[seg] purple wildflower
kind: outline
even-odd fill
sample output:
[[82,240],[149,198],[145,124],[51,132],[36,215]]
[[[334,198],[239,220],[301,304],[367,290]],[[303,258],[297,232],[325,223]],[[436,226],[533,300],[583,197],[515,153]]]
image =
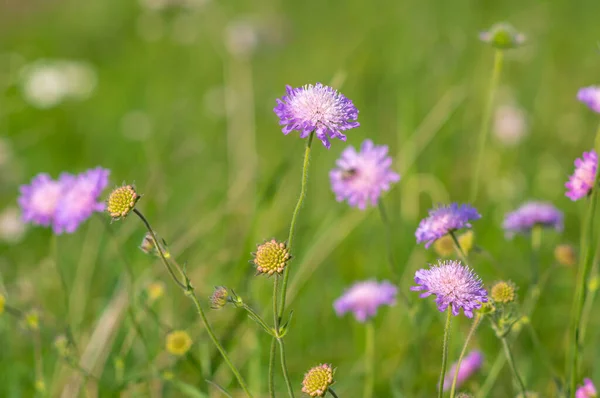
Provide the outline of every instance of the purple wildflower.
[[473,206],[467,204],[459,205],[454,203],[429,210],[429,216],[421,221],[415,233],[418,243],[426,242],[424,247],[428,248],[434,242],[449,233],[459,229],[472,227],[469,221],[481,218],[481,216]]
[[587,378],[585,379],[584,380],[584,384],[576,390],[575,394],[575,398],[592,398],[597,397],[597,392],[595,387],[591,379]]
[[379,306],[386,305],[390,306],[394,305],[396,301],[397,287],[387,281],[379,283],[374,280],[370,280],[356,283],[352,286],[339,298],[334,303],[334,309],[339,317],[348,312],[353,312],[357,321],[364,322],[375,315]]
[[575,165],[575,171],[571,177],[570,175],[569,181],[564,185],[567,189],[566,196],[574,201],[587,196],[594,186],[598,163],[598,157],[595,150],[591,150],[590,152],[584,152],[582,158],[577,158],[574,163]]
[[563,227],[563,213],[551,204],[546,202],[531,201],[524,204],[516,210],[506,215],[503,226],[506,232],[507,237],[511,237],[518,233],[529,233],[533,227],[537,225],[545,227],[553,228],[558,231],[562,231]]
[[108,180],[109,170],[98,167],[97,168],[88,170],[76,176],[70,178],[64,187],[64,191],[59,201],[56,209],[56,213],[53,225],[53,229],[56,234],[67,233],[73,233],[81,223],[88,219],[95,212],[102,212],[105,208],[105,203],[99,199],[102,192],[108,184]]
[[577,99],[585,104],[592,110],[595,112],[600,113],[600,86],[588,86],[590,87],[581,88],[578,92]]
[[[458,373],[456,387],[459,387],[477,371],[481,368],[484,359],[483,354],[479,351],[471,351],[462,361]],[[443,390],[446,391],[451,388],[456,370],[457,363],[455,363],[446,374],[443,385]]]
[[464,313],[469,319],[473,317],[473,310],[481,307],[481,303],[484,303],[488,301],[486,290],[482,287],[482,283],[478,276],[467,266],[463,265],[460,261],[438,261],[438,264],[432,266],[428,269],[420,269],[415,274],[415,281],[418,286],[411,287],[411,291],[418,291],[425,290],[419,297],[423,298],[433,294],[436,298],[435,301],[438,307],[439,311],[444,312],[450,305],[454,316],[458,315],[460,308],[463,308]]
[[328,86],[318,83],[314,86],[310,84],[296,89],[286,85],[286,94],[281,99],[277,99],[277,106],[273,109],[280,120],[279,124],[283,126],[282,132],[286,135],[294,130],[300,131],[300,138],[307,138],[313,131],[328,150],[330,146],[329,138],[337,138],[345,142],[346,136],[341,132],[359,126],[357,121],[358,111],[350,99]]
[[58,181],[54,180],[46,173],[41,173],[34,177],[29,185],[22,185],[20,188],[20,195],[18,199],[18,203],[22,210],[23,218],[23,222],[30,222],[37,225],[48,226],[53,222],[57,206],[63,191],[65,180],[69,178],[67,174],[62,174]]
[[391,157],[387,156],[388,146],[375,146],[371,140],[365,140],[362,144],[359,153],[351,146],[345,149],[336,163],[338,167],[330,172],[331,185],[338,201],[347,200],[349,205],[364,210],[369,203],[375,207],[382,192],[390,190],[390,184],[400,180],[400,176],[390,169],[392,161]]

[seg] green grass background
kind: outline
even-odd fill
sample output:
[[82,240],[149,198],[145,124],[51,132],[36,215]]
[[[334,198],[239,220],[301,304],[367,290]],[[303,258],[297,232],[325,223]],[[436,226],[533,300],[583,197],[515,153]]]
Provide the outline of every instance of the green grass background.
[[[480,194],[475,204],[484,217],[474,224],[477,243],[492,254],[494,262],[475,255],[471,264],[488,285],[501,278],[513,279],[526,294],[530,253],[527,237],[506,241],[500,228],[504,214],[529,198],[549,200],[565,212],[565,233],[545,232],[542,244],[542,270],[553,266],[552,250],[558,242],[577,243],[583,205],[566,199],[563,186],[577,156],[592,146],[598,117],[574,99],[579,87],[599,82],[598,1],[388,1],[213,1],[196,10],[176,7],[153,13],[131,0],[30,2],[8,1],[0,5],[0,133],[13,150],[12,160],[0,170],[0,206],[13,206],[20,186],[39,172],[79,171],[98,165],[111,169],[111,183],[134,182],[143,197],[139,205],[180,261],[186,262],[200,297],[209,297],[213,285],[228,285],[269,317],[272,280],[251,276],[250,253],[265,238],[285,239],[299,187],[304,142],[294,134],[283,136],[272,109],[285,86],[319,82],[335,85],[359,107],[361,128],[348,132],[348,143],[334,141],[329,151],[316,142],[312,158],[307,199],[297,227],[289,305],[295,314],[286,340],[288,365],[299,396],[303,373],[321,361],[336,366],[336,390],[341,397],[360,397],[364,328],[351,317],[337,318],[331,303],[355,280],[391,278],[385,262],[385,231],[375,210],[362,212],[336,202],[329,188],[328,172],[345,146],[358,145],[366,138],[388,145],[402,179],[385,197],[394,227],[394,253],[403,276],[402,288],[419,306],[416,326],[412,324],[403,305],[382,309],[376,318],[376,397],[433,397],[440,363],[443,316],[430,300],[418,300],[409,290],[415,270],[436,259],[434,252],[415,245],[414,229],[433,203],[468,200],[480,122],[494,51],[478,41],[478,33],[498,21],[509,21],[528,37],[527,45],[507,54],[501,81],[528,113],[529,135],[516,147],[503,147],[491,136],[484,161]],[[159,263],[136,249],[145,231],[137,219],[129,218],[105,228],[106,216],[93,217],[74,234],[61,236],[56,241],[58,264],[65,270],[68,292],[61,287],[52,253],[53,237],[48,229],[30,228],[24,240],[14,245],[0,243],[0,270],[8,303],[18,309],[40,309],[44,372],[50,396],[57,396],[71,374],[52,349],[53,339],[68,320],[81,350],[86,347],[102,316],[120,307],[119,316],[114,316],[114,340],[102,346],[107,356],[96,392],[101,396],[115,396],[114,361],[131,325],[116,297],[138,298],[148,282],[164,279],[168,292],[155,307],[164,324],[190,331],[195,341],[192,352],[197,361],[175,361],[164,353],[164,333],[148,317],[141,321],[150,348],[148,353],[138,338],[124,359],[126,376],[146,371],[151,360],[158,368],[171,368],[177,378],[207,392],[206,378],[210,377],[236,395],[237,385],[222,365],[214,376],[207,374],[213,349],[189,301],[176,289]],[[552,272],[532,320],[546,353],[542,356],[524,332],[513,345],[518,365],[530,389],[549,397],[556,393],[548,365],[562,376],[575,270],[560,267]],[[67,102],[48,110],[36,110],[24,101],[17,83],[20,66],[40,58],[81,59],[95,65],[99,83],[92,97],[84,102]],[[34,337],[6,313],[0,319],[0,397],[34,396]],[[229,351],[258,396],[265,396],[269,340],[247,319],[236,332]],[[253,54],[231,55],[225,44],[228,26],[243,17],[266,30]],[[500,347],[486,321],[472,343],[487,355],[483,368],[464,388],[475,392],[487,375]],[[592,312],[582,374],[600,380],[597,364],[599,317]],[[453,322],[450,361],[456,361],[470,322],[462,315]],[[220,337],[230,332],[235,308],[208,313]],[[514,396],[509,369],[504,367],[490,397]],[[153,396],[186,396],[172,384],[150,383]],[[127,273],[114,241],[137,275],[133,289],[125,289]],[[129,386],[130,396],[151,396],[146,382]],[[285,387],[278,371],[277,396],[285,396]],[[194,38],[191,42],[177,41],[182,31]],[[70,296],[70,314],[65,310],[64,295]],[[145,139],[130,138],[147,130]]]

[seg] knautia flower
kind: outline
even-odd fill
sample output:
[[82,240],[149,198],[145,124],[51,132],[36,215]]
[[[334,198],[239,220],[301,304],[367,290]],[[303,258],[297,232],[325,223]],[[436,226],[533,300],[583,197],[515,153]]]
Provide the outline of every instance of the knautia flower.
[[351,101],[333,88],[318,83],[314,85],[310,84],[296,89],[286,85],[286,94],[281,99],[277,99],[277,106],[273,109],[280,120],[279,124],[283,126],[282,132],[287,135],[292,131],[298,131],[301,138],[307,138],[313,132],[326,148],[330,148],[330,138],[335,138],[345,141],[347,137],[341,132],[360,126],[357,121],[358,115],[358,110]]
[[140,197],[137,193],[132,185],[124,185],[113,190],[109,196],[106,209],[114,221],[125,217],[132,211]]
[[[458,373],[456,387],[459,387],[476,372],[481,368],[484,358],[483,354],[479,351],[471,351],[462,361]],[[457,363],[454,363],[446,374],[443,385],[443,390],[446,391],[451,388],[456,369]]]
[[417,239],[417,243],[421,243],[425,242],[426,249],[437,240],[451,232],[461,229],[471,227],[470,221],[479,219],[481,216],[473,206],[466,204],[459,205],[455,203],[451,203],[453,204],[440,206],[429,211],[429,216],[421,221],[415,233]]
[[321,364],[310,369],[305,375],[302,384],[302,392],[312,397],[324,397],[328,389],[333,383],[334,370],[332,368],[330,364]]
[[518,233],[528,234],[534,226],[539,226],[547,228],[553,228],[558,231],[562,231],[563,227],[563,213],[551,204],[546,202],[535,201],[531,201],[524,204],[516,210],[507,214],[502,225],[506,233],[507,237],[511,237]]
[[495,282],[490,291],[490,295],[493,301],[499,303],[506,304],[510,303],[514,301],[516,297],[516,288],[514,284],[515,283],[503,281]]
[[555,247],[554,254],[555,259],[560,265],[567,266],[572,266],[576,265],[577,261],[577,255],[572,245],[566,244],[560,244]]
[[253,263],[256,265],[257,273],[271,275],[275,273],[282,273],[291,257],[285,243],[277,241],[273,239],[258,246],[257,251],[253,254],[254,258]]
[[591,150],[590,152],[584,152],[582,158],[577,158],[574,163],[575,165],[575,172],[569,177],[569,181],[564,185],[567,189],[566,196],[574,201],[588,196],[595,185],[596,174],[598,163],[598,156],[595,150]]
[[359,153],[351,146],[345,149],[336,163],[338,167],[330,171],[331,186],[338,202],[346,200],[350,206],[364,210],[369,204],[375,207],[382,193],[390,189],[390,185],[400,180],[400,176],[390,169],[392,158],[388,156],[388,146],[375,146],[371,140],[366,140],[362,143]]
[[391,306],[396,303],[397,287],[386,280],[380,283],[374,280],[370,280],[356,283],[352,286],[339,298],[335,301],[333,305],[337,315],[340,316],[351,311],[359,322],[364,322],[376,315],[377,309],[381,306],[386,305]]
[[518,47],[525,42],[525,36],[517,31],[512,25],[505,23],[497,23],[491,27],[488,31],[480,33],[480,40],[487,43],[496,48],[504,50]]
[[186,354],[190,349],[192,344],[192,340],[188,333],[179,329],[168,334],[166,338],[166,348],[169,353],[176,356],[182,356]]
[[579,90],[577,95],[577,99],[582,102],[595,112],[600,113],[600,86],[590,86],[588,87],[584,87]]
[[469,267],[464,265],[459,261],[438,261],[438,264],[432,266],[428,269],[421,269],[415,272],[415,281],[418,286],[411,287],[411,291],[425,291],[419,296],[423,298],[432,295],[436,296],[435,301],[438,307],[439,311],[444,312],[450,305],[453,315],[458,315],[461,308],[467,317],[472,318],[474,309],[480,308],[482,304],[488,301],[486,290],[483,288],[481,280]]
[[18,199],[18,203],[22,211],[23,221],[42,226],[50,226],[54,220],[59,201],[63,193],[65,180],[72,178],[72,175],[64,174],[57,180],[53,180],[47,173],[41,173],[34,177],[29,185],[22,185],[20,188],[20,195]]
[[584,384],[577,389],[575,393],[575,397],[578,398],[593,398],[597,397],[597,391],[591,379],[587,378],[585,379],[584,380]]
[[99,200],[102,192],[108,184],[109,170],[98,167],[97,168],[88,170],[78,175],[67,178],[63,184],[63,192],[58,202],[55,216],[53,224],[53,229],[56,234],[60,234],[64,232],[71,233],[75,232],[79,225],[85,221],[95,212],[102,212],[105,208],[105,203]]

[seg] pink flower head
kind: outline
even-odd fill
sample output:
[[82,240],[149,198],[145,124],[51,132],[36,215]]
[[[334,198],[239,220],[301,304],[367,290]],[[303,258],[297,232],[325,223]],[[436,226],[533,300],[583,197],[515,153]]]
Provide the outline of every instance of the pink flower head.
[[56,209],[62,194],[65,182],[73,176],[64,173],[57,181],[52,179],[47,173],[41,173],[34,177],[29,185],[22,185],[20,188],[20,195],[18,199],[18,203],[22,210],[23,222],[30,222],[35,225],[48,226],[54,221]]
[[584,384],[577,389],[575,393],[575,398],[593,398],[597,397],[597,392],[595,387],[591,379],[587,378],[585,379],[584,380]]
[[339,298],[334,303],[334,309],[339,317],[348,312],[353,312],[357,321],[364,322],[376,314],[378,307],[384,305],[393,306],[396,301],[397,287],[386,280],[380,283],[374,280],[370,280],[356,283],[352,286]]
[[[456,387],[458,388],[477,371],[481,368],[484,359],[483,354],[479,351],[471,351],[462,361],[458,373]],[[457,363],[455,363],[446,374],[443,385],[443,390],[446,391],[450,389],[455,375]]]
[[598,163],[598,156],[595,150],[591,150],[590,152],[584,152],[582,158],[577,158],[574,163],[575,165],[575,172],[570,176],[569,181],[564,185],[567,189],[566,196],[574,201],[588,196],[594,186]]
[[279,124],[283,126],[282,132],[286,135],[295,130],[300,132],[300,138],[307,138],[313,132],[326,148],[330,148],[330,138],[335,138],[345,141],[347,137],[341,132],[360,126],[356,120],[358,116],[358,110],[350,100],[333,88],[318,83],[314,85],[310,84],[298,88],[286,87],[286,94],[281,99],[277,99],[277,106],[273,109],[280,120]]
[[464,265],[459,261],[438,261],[438,264],[432,266],[428,269],[421,269],[416,272],[414,280],[418,286],[411,287],[411,291],[425,291],[420,295],[421,299],[431,295],[436,295],[435,301],[438,307],[439,311],[444,312],[450,305],[453,315],[458,315],[461,307],[467,317],[472,318],[474,309],[480,308],[481,304],[488,301],[486,290],[483,288],[481,280],[469,267]]
[[595,112],[600,113],[600,86],[588,86],[590,87],[581,88],[578,92],[577,99],[585,104],[592,110]]
[[338,167],[330,172],[331,185],[338,201],[347,200],[349,205],[364,210],[369,204],[375,207],[382,193],[389,190],[391,184],[400,180],[400,176],[390,169],[392,161],[391,157],[387,156],[388,146],[375,146],[371,140],[366,140],[362,143],[359,153],[351,146],[345,149],[336,163]]

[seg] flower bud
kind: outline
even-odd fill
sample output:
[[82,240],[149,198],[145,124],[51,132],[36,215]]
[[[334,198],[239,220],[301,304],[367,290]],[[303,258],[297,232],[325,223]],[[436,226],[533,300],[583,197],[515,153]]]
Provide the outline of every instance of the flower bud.
[[321,364],[310,369],[305,375],[302,384],[302,392],[303,392],[312,397],[324,397],[328,389],[333,383],[333,376],[334,372],[330,364]]
[[507,304],[512,302],[516,299],[515,287],[512,282],[499,281],[492,286],[491,291],[491,298],[497,303]]
[[517,31],[512,25],[505,23],[497,23],[491,27],[489,31],[480,33],[480,39],[484,42],[488,43],[494,48],[503,50],[516,48],[522,45],[525,41],[525,36]]
[[214,309],[221,309],[226,305],[229,300],[229,293],[227,288],[223,286],[216,286],[214,291],[210,298],[211,308]]
[[271,275],[275,273],[282,273],[284,269],[291,257],[285,243],[279,242],[273,239],[258,246],[256,253],[253,253],[254,257],[253,263],[256,265],[257,273]]
[[555,247],[554,254],[555,259],[560,265],[567,266],[575,266],[577,262],[577,256],[574,249],[572,245],[566,244],[561,244]]
[[179,330],[171,332],[167,335],[166,340],[166,348],[169,353],[176,356],[183,356],[188,352],[191,347],[192,343],[192,339],[186,331]]

